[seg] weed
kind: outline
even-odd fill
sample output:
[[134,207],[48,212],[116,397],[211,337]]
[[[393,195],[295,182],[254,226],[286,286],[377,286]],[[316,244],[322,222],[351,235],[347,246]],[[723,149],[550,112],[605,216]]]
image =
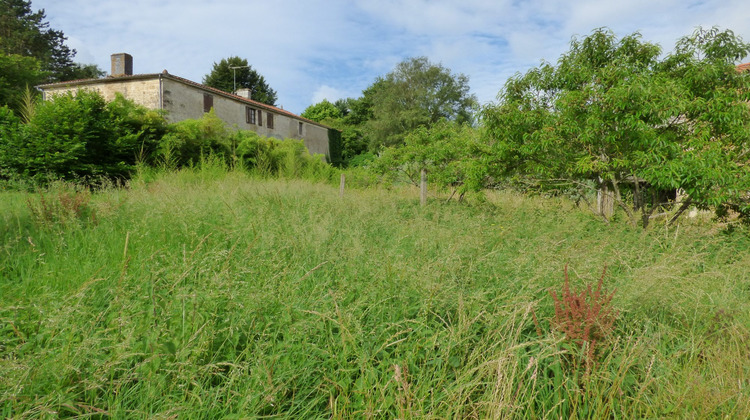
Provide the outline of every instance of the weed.
[[551,289],[550,293],[554,301],[555,313],[552,323],[553,328],[563,333],[568,341],[572,342],[583,354],[583,359],[585,370],[584,379],[589,376],[597,358],[597,346],[601,346],[611,334],[617,314],[610,305],[615,292],[614,289],[610,294],[603,290],[603,282],[606,272],[605,267],[594,291],[590,283],[582,291],[572,291],[569,283],[568,268],[566,264],[564,271],[564,285],[560,295]]
[[90,220],[96,223],[96,213],[90,204],[91,194],[88,190],[75,189],[61,191],[48,195],[43,192],[38,192],[38,198],[29,197],[27,200],[27,206],[35,223],[43,227],[60,226],[65,226]]

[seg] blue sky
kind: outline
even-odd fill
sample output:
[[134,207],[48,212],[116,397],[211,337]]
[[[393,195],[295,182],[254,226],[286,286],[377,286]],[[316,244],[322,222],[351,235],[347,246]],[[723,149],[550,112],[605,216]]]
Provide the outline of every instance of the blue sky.
[[387,74],[404,58],[423,56],[469,78],[472,91],[483,104],[493,101],[507,79],[518,72],[523,72],[545,60],[553,62],[566,51],[572,36],[585,36],[598,27],[609,27],[619,36],[639,31],[645,40],[659,43],[666,52],[671,51],[677,39],[692,32],[698,26],[732,29],[746,41],[750,41],[750,0],[528,0],[172,0],[32,0],[32,9],[45,9],[52,28],[62,30],[68,38],[68,45],[77,50],[76,61],[96,64],[106,71],[110,70],[110,53],[126,52],[134,56],[134,73],[155,73],[167,69],[170,73],[198,82],[210,71],[213,63],[230,56],[245,57],[278,93],[278,105],[299,114],[309,105],[323,100],[357,96],[379,76]]

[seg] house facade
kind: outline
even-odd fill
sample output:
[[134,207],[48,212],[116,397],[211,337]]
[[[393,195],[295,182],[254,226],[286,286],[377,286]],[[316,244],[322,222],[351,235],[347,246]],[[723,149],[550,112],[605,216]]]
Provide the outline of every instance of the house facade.
[[249,90],[245,89],[232,94],[191,81],[171,74],[165,70],[161,73],[145,74],[132,74],[132,57],[127,54],[114,54],[112,58],[112,74],[106,78],[53,83],[39,86],[45,100],[52,96],[85,89],[98,91],[107,102],[113,100],[117,92],[138,104],[151,109],[165,110],[165,118],[172,123],[188,119],[197,119],[212,109],[228,126],[243,130],[251,130],[264,137],[301,139],[311,154],[321,154],[330,159],[329,140],[329,132],[330,128],[277,107],[271,106],[252,100]]

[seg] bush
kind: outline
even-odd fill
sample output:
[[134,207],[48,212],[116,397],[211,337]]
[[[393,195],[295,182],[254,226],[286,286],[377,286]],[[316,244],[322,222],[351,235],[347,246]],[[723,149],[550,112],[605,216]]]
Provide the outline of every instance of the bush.
[[236,156],[239,162],[244,168],[255,171],[264,176],[281,176],[291,178],[303,178],[320,180],[330,178],[333,173],[333,168],[325,162],[320,155],[311,156],[301,140],[290,139],[280,140],[273,138],[260,137],[253,131],[241,131],[236,134],[237,143]]
[[233,152],[234,144],[231,137],[227,131],[224,123],[215,113],[213,109],[198,120],[185,120],[171,125],[168,133],[162,138],[158,148],[158,154],[165,166],[171,168],[194,165],[198,163],[203,155],[211,155],[220,156],[228,162]]
[[142,159],[154,149],[158,138],[167,125],[159,114],[136,105],[119,96],[112,103],[106,103],[100,94],[90,91],[80,91],[56,96],[38,105],[28,123],[24,125],[6,108],[0,113],[0,176],[7,178],[20,178],[45,183],[55,179],[92,181],[97,178],[126,179],[134,169],[137,161]]
[[17,149],[16,145],[23,143],[18,137],[20,134],[20,121],[6,105],[0,108],[0,179],[7,179],[12,178],[16,171],[18,165],[17,161],[18,157],[16,155]]

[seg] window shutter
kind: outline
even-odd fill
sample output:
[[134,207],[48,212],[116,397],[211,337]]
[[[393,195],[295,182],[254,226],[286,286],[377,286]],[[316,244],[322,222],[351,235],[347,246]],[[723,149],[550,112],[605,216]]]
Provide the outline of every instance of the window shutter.
[[209,112],[213,106],[213,96],[209,94],[204,94],[203,100],[203,104],[204,112]]

